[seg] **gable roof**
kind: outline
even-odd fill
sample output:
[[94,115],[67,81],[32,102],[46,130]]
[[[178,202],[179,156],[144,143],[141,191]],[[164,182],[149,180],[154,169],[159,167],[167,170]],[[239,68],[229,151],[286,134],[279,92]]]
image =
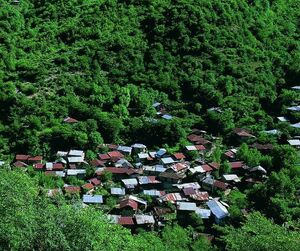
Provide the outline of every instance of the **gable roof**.
[[219,201],[213,200],[211,200],[206,203],[209,208],[213,214],[214,214],[216,218],[221,219],[226,217],[230,215],[229,214],[225,206],[223,206]]
[[151,215],[135,215],[135,219],[138,225],[147,224],[154,224],[155,222],[154,217]]
[[232,169],[238,169],[243,167],[244,165],[245,164],[241,161],[237,161],[233,162],[229,162],[229,166],[230,165]]
[[138,208],[138,203],[135,201],[131,199],[125,199],[121,201],[119,205],[121,209],[122,208],[127,207],[131,207],[132,209],[137,210]]
[[67,123],[76,123],[79,121],[71,117],[66,117],[63,121]]
[[133,217],[124,216],[120,216],[118,219],[118,224],[123,225],[135,225],[134,220],[133,222]]
[[180,159],[184,159],[187,157],[182,153],[174,153],[173,155],[175,159],[180,160]]

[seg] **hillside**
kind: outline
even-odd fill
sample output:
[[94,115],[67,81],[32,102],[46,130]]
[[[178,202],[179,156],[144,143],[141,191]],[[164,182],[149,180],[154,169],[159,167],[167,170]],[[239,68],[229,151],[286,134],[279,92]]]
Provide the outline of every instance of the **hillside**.
[[[247,250],[255,245],[260,250],[297,250],[299,237],[299,201],[300,93],[300,0],[200,0],[196,1],[182,0],[68,0],[0,0],[0,206],[3,218],[0,222],[0,250],[151,250],[215,250]],[[164,161],[162,157],[186,166],[187,175],[175,182],[181,184],[198,182],[203,190],[204,174],[224,183],[223,174],[238,175],[241,180],[240,184],[227,182],[231,192],[208,190],[209,196],[228,205],[230,217],[223,223],[202,220],[191,214],[184,220],[172,203],[165,203],[166,208],[175,211],[175,219],[169,219],[163,227],[155,223],[155,229],[139,227],[130,230],[109,223],[105,214],[115,209],[117,198],[108,194],[114,184],[119,188],[124,186],[117,176],[121,172],[116,162],[124,158],[131,166],[124,171],[129,177],[139,180],[138,163],[144,170],[160,165],[177,174],[181,172]],[[104,196],[105,203],[99,207],[81,208],[83,196],[87,191],[82,187],[95,177],[102,183],[90,193]],[[115,151],[123,152],[136,143],[145,144],[144,159],[136,152],[115,160],[116,156],[102,157]],[[165,194],[184,193],[182,188],[175,189],[169,174],[156,175]],[[66,193],[65,185],[80,187],[77,196],[60,196],[50,199],[44,192],[58,188]],[[76,167],[69,161],[71,149],[81,149],[86,155]],[[52,177],[55,171],[46,169],[47,163],[62,163],[63,177]],[[142,197],[152,206],[142,212],[152,214],[160,198]],[[68,177],[73,169],[84,169],[84,178]],[[140,182],[137,190],[128,192],[126,186],[126,195],[139,195],[146,190]],[[249,171],[260,166],[265,171],[263,175]],[[41,242],[41,236],[56,235]],[[236,163],[243,163],[238,171],[234,170]],[[12,180],[17,180],[21,184],[11,186]],[[58,156],[56,151],[66,152],[65,156]],[[268,239],[270,231],[276,240]],[[96,173],[100,165],[105,171]],[[13,210],[20,207],[23,213]],[[197,202],[197,208],[205,205]],[[175,206],[181,207],[175,199]],[[199,166],[204,170],[200,175]],[[13,198],[20,198],[17,203]]]

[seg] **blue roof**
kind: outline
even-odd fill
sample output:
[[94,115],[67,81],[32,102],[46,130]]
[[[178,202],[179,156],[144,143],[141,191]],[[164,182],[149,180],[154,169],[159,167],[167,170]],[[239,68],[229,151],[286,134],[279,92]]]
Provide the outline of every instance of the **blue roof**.
[[83,195],[83,202],[86,203],[102,204],[103,203],[103,199],[102,195],[89,195],[85,194],[87,195]]
[[228,216],[229,216],[229,212],[227,210],[225,206],[224,206],[219,202],[215,200],[211,200],[207,202],[207,205],[211,211],[215,216],[218,219],[222,219]]
[[167,151],[165,150],[167,149],[162,148],[160,149],[156,152],[156,155],[159,157],[163,156]]

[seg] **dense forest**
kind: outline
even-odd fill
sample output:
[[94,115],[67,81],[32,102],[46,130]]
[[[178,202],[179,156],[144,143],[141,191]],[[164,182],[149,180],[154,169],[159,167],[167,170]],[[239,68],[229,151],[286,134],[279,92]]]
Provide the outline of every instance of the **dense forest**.
[[[291,122],[299,122],[299,113],[292,113],[285,108],[300,100],[299,92],[289,89],[300,83],[300,0],[294,0],[124,0],[22,0],[18,1],[0,0],[0,159],[12,161],[16,153],[25,153],[50,157],[57,151],[77,148],[88,150],[90,156],[94,156],[102,143],[129,144],[140,142],[152,148],[163,146],[171,151],[186,145],[186,138],[193,128],[200,128],[219,137],[222,142],[222,149],[235,144],[231,134],[234,128],[247,128],[256,133],[258,144],[272,143],[275,147],[269,155],[264,155],[242,143],[237,156],[251,166],[264,164],[270,177],[264,182],[242,191],[234,191],[230,196],[232,218],[223,225],[214,225],[213,230],[217,237],[213,245],[204,238],[195,238],[197,225],[185,227],[175,224],[169,225],[159,232],[141,231],[132,235],[128,229],[110,224],[104,214],[92,208],[76,207],[76,198],[70,203],[62,197],[50,199],[44,194],[42,177],[6,167],[0,170],[0,250],[234,250],[283,250],[298,251],[300,246],[300,175],[298,151],[284,143],[293,135],[297,135],[300,131],[276,120],[276,116],[288,116]],[[157,110],[152,106],[156,102],[162,103],[172,119],[157,118]],[[263,131],[279,127],[282,133],[279,137],[266,135]],[[246,218],[241,215],[240,209],[247,207],[253,208]],[[64,123],[66,117],[75,118],[79,123]]]

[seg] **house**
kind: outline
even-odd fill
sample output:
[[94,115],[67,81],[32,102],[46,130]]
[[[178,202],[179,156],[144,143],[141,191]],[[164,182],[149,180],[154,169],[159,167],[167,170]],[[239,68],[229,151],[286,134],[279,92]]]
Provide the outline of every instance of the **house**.
[[69,152],[62,151],[58,151],[56,155],[58,157],[67,157],[68,153]]
[[248,172],[254,173],[255,172],[263,174],[267,174],[267,172],[263,167],[259,165],[259,166],[254,167],[247,169],[250,171]]
[[101,161],[105,162],[109,160],[110,160],[111,157],[107,154],[98,154],[98,157]]
[[244,163],[241,161],[236,161],[234,162],[229,162],[229,164],[231,168],[231,169],[235,170],[236,169],[240,169],[244,167]]
[[15,161],[27,162],[27,161],[30,156],[29,155],[17,154],[15,159],[17,160]]
[[122,153],[126,155],[131,155],[132,149],[132,147],[126,146],[118,146],[117,150]]
[[195,193],[194,194],[190,194],[189,197],[190,198],[196,201],[202,202],[210,200],[209,199],[209,194],[206,192],[199,191],[195,191]]
[[144,166],[143,169],[145,174],[149,174],[158,175],[161,173],[165,172],[168,169],[164,168],[164,166],[162,165],[156,165],[152,166]]
[[104,161],[97,159],[93,159],[95,160],[90,161],[90,165],[94,167],[104,167],[105,165]]
[[33,166],[35,170],[43,170],[45,168],[45,164],[39,163],[35,164]]
[[194,211],[192,212],[196,211],[197,205],[196,207],[196,203],[192,202],[176,202],[177,208],[177,210],[182,211]]
[[170,157],[164,157],[166,158],[161,158],[160,162],[164,165],[169,165],[175,163],[175,161]]
[[174,154],[173,155],[174,159],[178,161],[184,160],[186,157],[183,153],[176,153]]
[[80,157],[84,158],[84,155],[85,157],[84,151],[80,150],[70,150],[68,154],[69,157]]
[[211,215],[211,210],[207,209],[200,208],[198,207],[195,211],[195,213],[201,217],[203,219],[209,219]]
[[87,194],[83,195],[83,203],[90,204],[103,204],[103,199],[102,195],[90,195]]
[[161,148],[156,152],[155,157],[161,158],[163,155],[167,153],[166,149],[162,148]]
[[65,193],[70,194],[77,194],[81,192],[81,188],[78,186],[65,185],[64,188]]
[[147,225],[151,224],[149,225],[155,224],[155,220],[153,216],[151,215],[135,215],[134,217],[136,221],[137,225]]
[[123,158],[118,160],[115,162],[115,167],[131,168],[133,168],[133,165],[127,160]]
[[229,149],[231,150],[227,150],[224,154],[224,157],[230,160],[234,160],[236,157],[237,149]]
[[222,220],[228,216],[229,216],[229,213],[225,206],[220,203],[219,201],[215,200],[211,200],[206,203],[209,208],[214,216],[215,218],[216,223],[220,223]]
[[158,199],[159,202],[171,202],[182,201],[186,201],[187,199],[183,197],[182,197],[180,193],[170,193],[166,194],[159,198]]
[[66,123],[76,123],[79,121],[71,117],[66,117],[63,121]]
[[289,120],[285,117],[281,116],[276,118],[279,120],[277,121],[282,122],[288,122]]
[[131,226],[135,225],[133,218],[134,217],[125,216],[121,216],[118,218],[118,222],[116,222],[120,225],[125,226]]
[[131,145],[131,147],[134,153],[138,153],[145,152],[147,148],[147,146],[143,144],[138,143],[134,143],[136,144]]
[[292,139],[288,140],[288,143],[292,146],[298,148],[300,148],[300,140],[298,139]]
[[16,161],[14,164],[15,167],[19,167],[20,168],[29,166],[27,164],[21,161]]
[[159,110],[163,108],[163,106],[160,102],[156,102],[152,104],[152,107],[156,109],[157,110]]
[[86,173],[86,170],[84,169],[69,169],[65,170],[67,171],[67,176],[77,176],[84,177]]
[[152,190],[143,190],[143,194],[146,195],[153,197],[160,197],[164,195],[165,195],[165,191],[161,191],[154,189],[150,189]]
[[135,201],[131,199],[122,199],[124,200],[120,201],[119,206],[120,209],[131,209],[135,211],[137,211],[138,207],[138,203]]
[[89,191],[89,192],[93,190],[94,189],[94,185],[90,183],[87,183],[81,186],[84,191]]
[[196,190],[192,187],[185,187],[187,188],[183,188],[183,192],[185,196],[189,196],[195,194],[196,194]]
[[251,134],[249,130],[242,128],[235,128],[233,131],[234,134],[241,139],[255,138],[255,136]]
[[[267,130],[263,131],[264,133],[272,135],[277,135],[281,133],[280,130],[276,129],[270,129],[272,130]],[[300,127],[300,124],[299,125]]]
[[223,177],[224,181],[228,182],[232,182],[237,183],[241,182],[240,178],[235,174],[224,174]]
[[123,159],[124,157],[124,155],[120,152],[115,150],[115,151],[108,152],[108,154],[111,160],[116,161],[120,159]]
[[76,156],[72,157],[68,157],[67,160],[68,158],[68,163],[72,165],[73,163],[73,165],[85,163],[84,158],[85,157],[79,157]]
[[292,107],[288,107],[287,110],[292,111],[299,112],[300,110],[300,106],[290,106]]
[[200,186],[198,182],[189,182],[191,183],[176,184],[173,185],[173,186],[178,188],[179,189],[189,188],[190,187],[194,189],[195,190],[200,189]]
[[300,86],[294,86],[290,88],[293,90],[299,91],[300,90]]
[[125,189],[123,188],[111,188],[111,193],[112,195],[116,195],[121,196],[126,194]]
[[142,185],[156,184],[160,184],[161,182],[157,180],[156,181],[156,176],[139,176],[138,179],[139,184]]
[[138,159],[141,161],[148,160],[150,157],[148,153],[142,152],[140,153],[138,153]]
[[271,144],[263,144],[255,143],[249,146],[252,148],[254,148],[264,153],[270,152],[273,148],[273,145]]
[[196,166],[192,168],[190,168],[187,170],[193,174],[199,173],[202,174],[211,172],[213,170],[209,165],[205,164],[201,166]]
[[137,187],[138,186],[138,182],[136,178],[131,178],[127,179],[123,179],[121,180],[126,188],[129,189],[133,189]]
[[174,117],[173,116],[169,114],[164,114],[162,117],[163,119],[170,120]]
[[212,191],[215,187],[215,189],[219,189],[224,191],[227,190],[227,189],[229,185],[221,181],[216,180],[211,176],[206,176],[208,177],[204,177],[206,178],[202,180],[202,187],[207,190],[211,190]]
[[179,183],[184,177],[185,179],[185,175],[176,173],[164,172],[159,174],[159,178],[163,181],[171,183]]
[[88,181],[95,186],[99,186],[101,183],[101,181],[100,180],[96,178],[93,178]]
[[197,146],[191,145],[187,146],[185,146],[186,150],[189,151],[196,151],[199,150],[195,147]]
[[190,166],[186,163],[176,163],[172,165],[171,165],[169,169],[167,170],[171,170],[170,169],[177,173],[182,173],[182,174],[186,172],[189,167]]
[[31,164],[42,163],[42,158],[43,160],[42,156],[33,156],[35,157],[29,156],[27,160],[28,164]]
[[216,168],[217,170],[220,166],[221,165],[215,162],[211,162],[207,164],[209,165],[209,166],[216,170]]

